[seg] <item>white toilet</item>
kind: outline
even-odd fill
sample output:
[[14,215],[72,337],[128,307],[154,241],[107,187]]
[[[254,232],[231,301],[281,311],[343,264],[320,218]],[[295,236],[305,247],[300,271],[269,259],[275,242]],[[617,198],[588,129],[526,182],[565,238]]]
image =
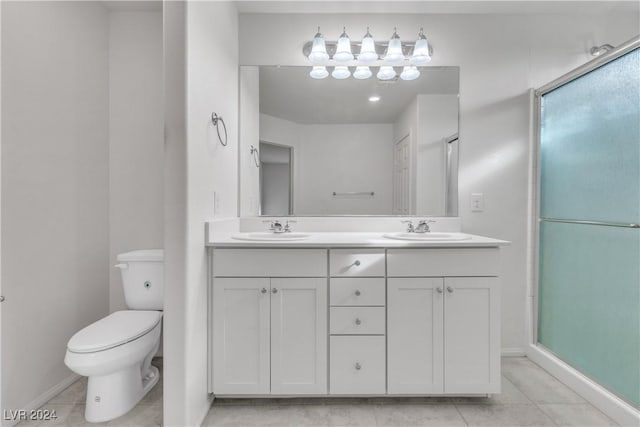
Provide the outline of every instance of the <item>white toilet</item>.
[[118,417],[126,413],[134,407],[159,380],[159,370],[151,364],[152,357],[157,353],[160,342],[163,301],[163,250],[138,250],[118,255],[116,268],[120,267],[126,303],[129,310],[115,312],[77,332],[68,342],[65,363],[75,373],[88,377],[85,417],[88,422],[104,422]]

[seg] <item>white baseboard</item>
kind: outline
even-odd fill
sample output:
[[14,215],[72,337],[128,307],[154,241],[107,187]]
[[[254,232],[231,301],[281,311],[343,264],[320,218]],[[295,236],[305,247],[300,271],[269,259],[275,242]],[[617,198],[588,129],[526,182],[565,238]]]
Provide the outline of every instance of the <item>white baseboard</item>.
[[[22,409],[28,413],[41,407],[54,397],[80,378],[80,376],[73,373],[46,391],[24,406]],[[8,420],[2,419],[2,427],[10,427],[16,425],[20,420]]]
[[516,348],[502,348],[501,352],[501,356],[504,357],[524,357],[528,354],[524,348],[514,347]]
[[586,400],[592,404],[620,425],[625,426],[632,426],[636,427],[640,425],[640,412],[632,406],[619,398],[569,365],[563,362],[553,355],[544,349],[531,344],[527,350],[527,356],[530,360],[539,365]]

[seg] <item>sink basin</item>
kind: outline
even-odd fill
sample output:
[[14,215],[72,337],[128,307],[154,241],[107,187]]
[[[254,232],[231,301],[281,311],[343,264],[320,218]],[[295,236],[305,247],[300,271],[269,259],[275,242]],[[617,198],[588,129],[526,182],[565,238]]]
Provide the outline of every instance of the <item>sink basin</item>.
[[309,234],[293,232],[282,233],[264,232],[253,232],[251,233],[242,233],[232,236],[232,238],[237,240],[256,241],[296,241],[308,239],[311,235]]
[[401,233],[392,233],[384,234],[384,238],[399,240],[422,241],[455,241],[470,240],[471,236],[459,233],[444,233],[440,232],[418,233],[408,233],[405,232]]

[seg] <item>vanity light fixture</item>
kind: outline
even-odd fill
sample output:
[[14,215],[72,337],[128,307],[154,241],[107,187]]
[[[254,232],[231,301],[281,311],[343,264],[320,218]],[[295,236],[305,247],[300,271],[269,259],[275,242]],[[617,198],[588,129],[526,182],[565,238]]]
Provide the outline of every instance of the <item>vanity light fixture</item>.
[[372,76],[372,72],[369,67],[370,66],[363,65],[365,66],[361,65],[356,67],[356,69],[353,74],[354,78],[359,80],[366,79],[370,78]]
[[350,77],[351,73],[347,66],[335,66],[333,71],[331,74],[333,78],[341,80],[342,79],[346,79]]
[[387,65],[385,66],[381,66],[377,74],[377,78],[381,80],[389,80],[393,79],[396,75],[396,71],[395,70],[392,66]]
[[392,64],[396,64],[402,62],[405,58],[404,54],[402,50],[402,46],[401,41],[396,28],[394,28],[394,32],[392,35],[387,48],[387,51],[383,59],[386,63]]
[[410,65],[408,66],[404,66],[402,71],[400,75],[401,80],[409,81],[417,79],[420,75],[420,72],[415,65]]
[[[370,63],[376,61],[379,57],[376,51],[375,43],[373,38],[369,31],[369,27],[367,27],[367,31],[365,35],[362,40],[360,52],[358,56],[358,61],[362,63]],[[355,78],[355,72],[354,75]]]
[[376,102],[380,101],[381,97],[377,95],[373,95],[368,98],[368,100],[371,102]]
[[309,74],[311,78],[318,79],[322,79],[326,78],[329,74],[325,66],[321,66],[315,65],[317,66],[314,66]]
[[[350,77],[353,70],[353,78],[360,80],[367,79],[375,74],[379,80],[387,81],[396,79],[397,73],[393,67],[403,68],[400,76],[401,80],[412,80],[419,78],[421,74],[417,66],[421,66],[429,62],[433,54],[432,48],[421,27],[416,42],[402,42],[396,28],[388,41],[376,43],[367,26],[366,32],[361,41],[352,42],[346,32],[345,26],[337,42],[333,41],[326,42],[319,28],[312,41],[305,43],[302,50],[304,55],[314,65],[309,74],[313,79],[323,79],[330,75],[327,66],[333,66],[332,76],[337,79],[345,79]],[[374,71],[371,67],[378,67],[378,72]],[[352,52],[352,43],[356,51]]]
[[311,62],[315,64],[324,62],[329,60],[329,56],[327,52],[326,47],[324,36],[320,32],[320,27],[318,27],[318,31],[314,37],[312,46],[311,51],[308,56],[308,58]]
[[349,38],[346,32],[346,27],[343,27],[343,32],[340,36],[337,43],[336,52],[333,56],[333,59],[338,62],[346,62],[350,61],[354,59],[351,49],[351,43]]
[[425,64],[431,61],[431,58],[429,50],[429,45],[425,35],[422,27],[420,30],[417,41],[415,43],[412,55],[410,59],[411,64],[416,65],[420,65]]

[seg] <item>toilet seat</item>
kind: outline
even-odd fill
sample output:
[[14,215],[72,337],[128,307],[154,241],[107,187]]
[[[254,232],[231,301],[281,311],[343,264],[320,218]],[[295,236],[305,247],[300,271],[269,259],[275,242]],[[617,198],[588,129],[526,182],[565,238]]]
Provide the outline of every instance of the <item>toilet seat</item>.
[[67,347],[70,352],[77,353],[89,353],[107,350],[137,339],[151,331],[161,320],[162,316],[162,312],[158,311],[148,311],[127,310],[115,312],[104,318],[99,320],[79,331],[70,339]]

